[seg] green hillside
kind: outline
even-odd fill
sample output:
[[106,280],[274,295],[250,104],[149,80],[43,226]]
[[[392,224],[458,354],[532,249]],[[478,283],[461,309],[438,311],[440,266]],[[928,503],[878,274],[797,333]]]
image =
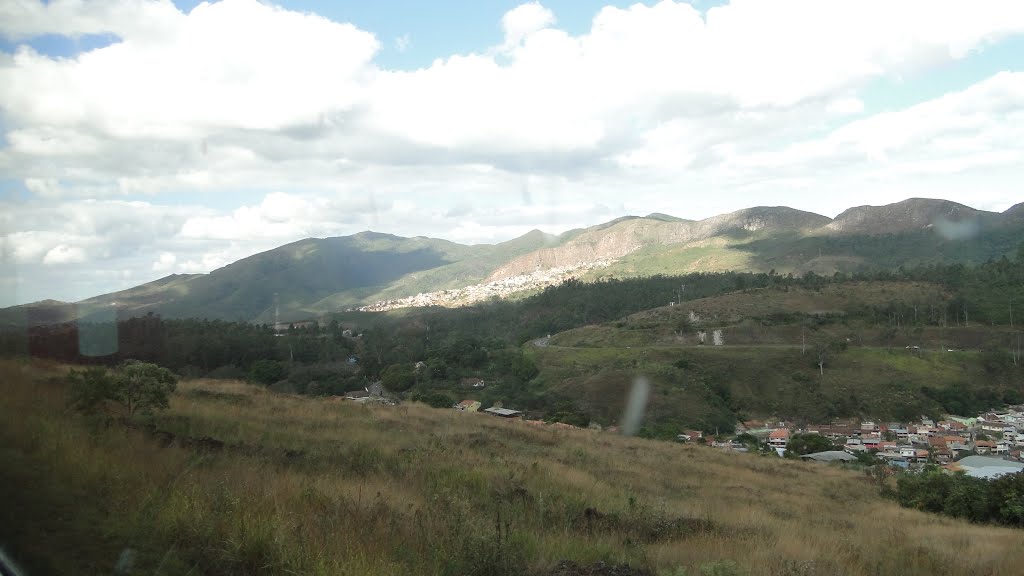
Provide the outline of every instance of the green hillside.
[[0,362],[7,398],[0,406],[0,487],[12,498],[0,511],[0,544],[30,574],[110,574],[130,563],[132,574],[294,574],[372,576],[483,576],[878,575],[935,576],[968,574],[1015,575],[1024,556],[1024,531],[974,523],[907,508],[882,495],[863,470],[624,437],[608,432],[568,429],[408,403],[380,406],[272,393],[264,387],[227,380],[185,380],[179,383],[166,412],[106,426],[70,411],[65,366]]
[[[1001,214],[980,211],[951,202],[913,198],[887,206],[850,208],[835,219],[786,207],[754,207],[693,222],[658,213],[643,217],[629,216],[555,236],[535,230],[519,238],[494,245],[466,245],[424,237],[408,238],[369,232],[343,237],[303,240],[263,252],[203,275],[173,275],[130,289],[84,300],[80,309],[52,302],[0,311],[0,325],[17,325],[56,322],[88,314],[90,310],[114,307],[122,317],[156,312],[166,317],[199,317],[272,323],[279,307],[282,320],[291,321],[320,317],[354,307],[425,293],[460,288],[553,268],[570,269],[591,265],[579,273],[584,281],[707,272],[740,271],[784,274],[850,274],[949,263],[975,264],[1012,255],[1024,234],[1024,219],[1018,206]],[[502,298],[519,298],[543,288],[535,285],[518,295],[513,287],[503,291]]]

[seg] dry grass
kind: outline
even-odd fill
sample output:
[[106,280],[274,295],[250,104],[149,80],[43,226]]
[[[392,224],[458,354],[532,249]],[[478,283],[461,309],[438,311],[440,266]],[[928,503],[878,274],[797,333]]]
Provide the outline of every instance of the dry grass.
[[527,574],[542,573],[559,560],[629,562],[666,574],[699,572],[700,566],[719,560],[735,561],[740,574],[784,574],[1018,574],[1024,555],[1024,531],[969,524],[902,508],[882,498],[856,471],[582,431],[536,428],[517,422],[418,406],[366,407],[332,400],[282,396],[240,383],[191,381],[180,384],[169,411],[152,421],[160,429],[193,437],[212,436],[226,443],[225,449],[208,453],[159,443],[139,430],[96,428],[64,411],[64,387],[46,380],[57,368],[3,364],[6,400],[0,409],[0,438],[8,465],[0,476],[5,494],[16,495],[19,505],[5,512],[0,537],[36,573],[109,573],[124,547],[136,549],[140,572],[168,574]]

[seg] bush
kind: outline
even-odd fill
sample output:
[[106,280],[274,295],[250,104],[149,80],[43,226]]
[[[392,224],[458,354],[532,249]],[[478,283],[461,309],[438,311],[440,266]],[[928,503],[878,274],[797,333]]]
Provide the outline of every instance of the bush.
[[424,394],[417,394],[412,397],[411,400],[424,403],[435,408],[447,408],[452,406],[454,402],[450,396],[439,392],[431,392]]
[[256,383],[267,385],[275,383],[287,377],[287,370],[283,364],[276,361],[263,359],[254,362],[249,373],[249,380]]

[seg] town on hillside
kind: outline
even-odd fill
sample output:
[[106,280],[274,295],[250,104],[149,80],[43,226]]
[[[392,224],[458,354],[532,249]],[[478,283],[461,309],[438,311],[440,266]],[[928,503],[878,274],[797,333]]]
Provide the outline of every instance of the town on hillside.
[[[923,417],[917,422],[877,422],[852,418],[824,424],[808,424],[798,426],[791,422],[750,420],[738,425],[736,439],[724,440],[705,438],[700,431],[687,431],[678,436],[678,441],[699,443],[725,451],[748,451],[752,448],[779,455],[819,461],[861,461],[875,459],[882,463],[906,469],[922,468],[928,464],[937,465],[950,472],[963,472],[972,477],[991,478],[1024,470],[1024,406],[1017,405],[1000,412],[985,412],[973,417],[948,416],[938,421]],[[798,438],[802,447],[832,445],[832,449],[809,453],[791,451]],[[805,442],[807,436],[823,438],[829,442]]]
[[[994,478],[1004,474],[1024,471],[1024,405],[1014,405],[1001,412],[985,412],[973,417],[948,416],[938,421],[923,417],[915,422],[878,422],[853,418],[836,420],[826,424],[806,424],[799,426],[792,422],[749,420],[738,424],[733,438],[705,435],[702,431],[688,430],[677,435],[677,441],[698,444],[725,451],[742,452],[758,451],[783,457],[798,457],[805,460],[827,462],[874,462],[904,469],[920,469],[931,463],[951,473],[962,472],[972,477]],[[470,413],[481,413],[502,418],[519,420],[526,424],[564,429],[584,429],[567,423],[528,419],[524,411],[506,407],[500,401],[485,409],[480,400],[466,399],[451,406],[454,410]],[[355,402],[394,405],[399,403],[397,396],[387,393],[379,381],[337,398]],[[466,389],[481,389],[487,384],[479,378],[464,378],[462,384]],[[592,422],[586,430],[619,433],[619,426],[602,427]],[[813,451],[808,448],[825,448]]]

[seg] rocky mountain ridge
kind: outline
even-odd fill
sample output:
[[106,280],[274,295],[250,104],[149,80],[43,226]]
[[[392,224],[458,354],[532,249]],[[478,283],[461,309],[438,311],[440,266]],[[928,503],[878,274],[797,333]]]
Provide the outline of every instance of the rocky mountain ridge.
[[0,310],[0,326],[51,323],[88,316],[94,310],[115,308],[121,317],[156,313],[169,317],[201,317],[269,323],[278,315],[290,321],[351,309],[379,310],[411,305],[461,305],[495,297],[506,297],[518,291],[537,290],[570,276],[593,279],[729,269],[802,273],[811,270],[821,274],[874,266],[891,267],[932,262],[976,262],[1013,253],[1024,236],[1024,202],[1001,213],[982,211],[950,201],[914,198],[884,206],[857,206],[833,218],[786,207],[753,207],[696,221],[658,213],[646,217],[626,216],[598,225],[554,235],[535,230],[513,240],[493,245],[463,245],[445,240],[368,232],[342,237],[300,240],[238,261],[206,274],[169,276],[136,287],[71,304],[43,302]]

